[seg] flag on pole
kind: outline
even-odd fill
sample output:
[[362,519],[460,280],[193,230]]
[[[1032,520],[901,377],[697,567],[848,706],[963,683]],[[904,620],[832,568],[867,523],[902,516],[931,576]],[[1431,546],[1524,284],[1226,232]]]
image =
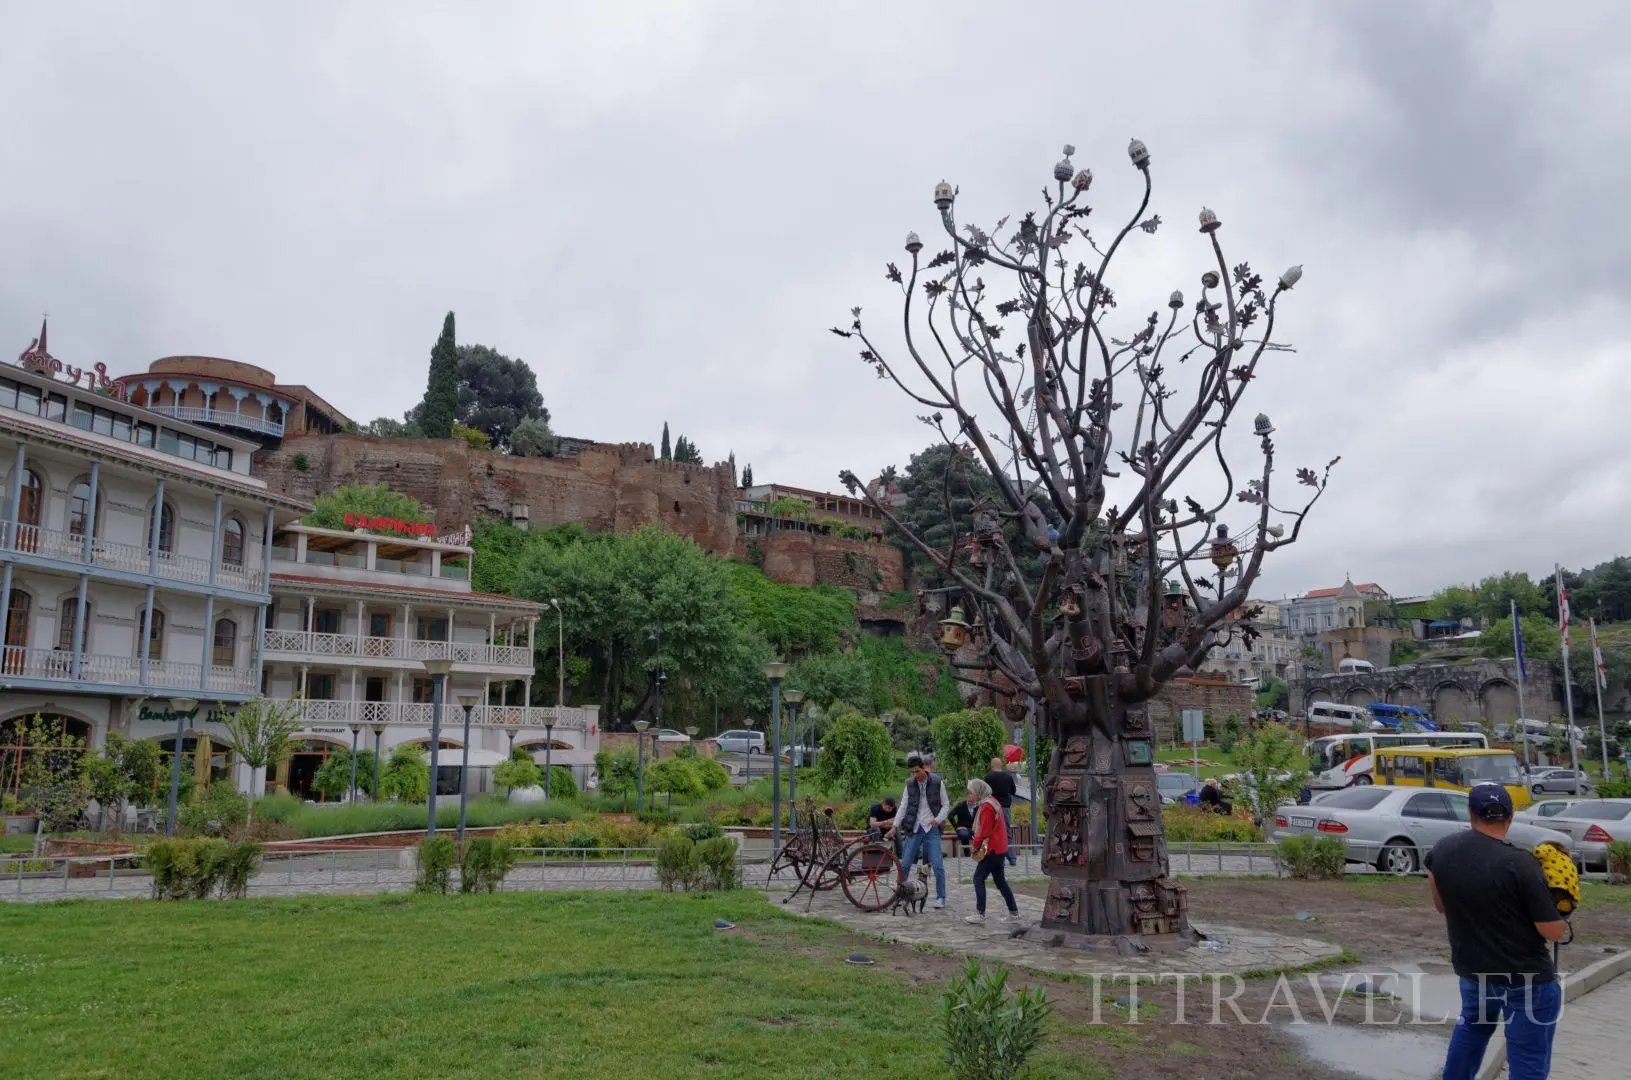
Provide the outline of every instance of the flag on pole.
[[1596,630],[1594,619],[1588,620],[1596,676],[1599,688],[1608,689],[1608,682],[1606,674],[1606,668]]
[[1512,619],[1516,660],[1520,681],[1528,683],[1524,647],[1519,616],[1514,602],[1512,606]]
[[1569,657],[1569,628],[1571,617],[1567,593],[1560,571],[1557,576],[1559,620],[1562,659],[1567,671]]

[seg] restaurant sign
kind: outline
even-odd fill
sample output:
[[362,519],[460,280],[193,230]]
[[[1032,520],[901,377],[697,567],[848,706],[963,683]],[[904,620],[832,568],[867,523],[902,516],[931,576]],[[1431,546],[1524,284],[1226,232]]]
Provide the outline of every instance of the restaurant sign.
[[[190,727],[198,721],[199,713],[206,707],[199,705],[189,712],[173,709],[160,709],[144,706],[139,709],[138,720],[143,721],[173,723],[184,719]],[[210,705],[204,718],[205,722],[223,722],[225,718],[224,710],[219,705]]]
[[452,533],[438,534],[434,524],[427,522],[411,522],[399,519],[348,512],[343,515],[343,523],[348,528],[415,537],[453,546],[469,546],[472,539],[472,528],[467,525]]

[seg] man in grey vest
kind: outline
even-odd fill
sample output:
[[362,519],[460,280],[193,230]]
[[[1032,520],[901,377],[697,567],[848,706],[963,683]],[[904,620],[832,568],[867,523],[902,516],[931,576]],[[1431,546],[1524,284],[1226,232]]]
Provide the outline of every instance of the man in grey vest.
[[933,870],[937,897],[934,908],[944,909],[946,902],[946,887],[943,861],[941,828],[951,807],[945,786],[941,777],[931,771],[920,753],[914,752],[907,756],[907,765],[911,775],[905,786],[894,820],[894,826],[903,843],[901,870],[903,875],[917,862],[920,852],[926,856]]

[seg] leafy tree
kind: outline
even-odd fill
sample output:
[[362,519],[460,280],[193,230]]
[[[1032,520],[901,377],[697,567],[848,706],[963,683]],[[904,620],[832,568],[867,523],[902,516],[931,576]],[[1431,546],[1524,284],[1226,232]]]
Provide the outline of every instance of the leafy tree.
[[[352,754],[349,748],[342,748],[330,753],[313,777],[313,787],[329,799],[340,799],[349,795],[350,789]],[[362,749],[356,755],[356,782],[358,791],[369,796],[373,795],[374,754],[372,750]],[[381,787],[386,786],[382,774]]]
[[460,387],[458,351],[455,340],[455,314],[450,311],[445,317],[443,329],[432,351],[426,392],[419,410],[418,424],[427,438],[449,438],[458,412]]
[[990,759],[1001,755],[1006,736],[1004,726],[995,708],[985,707],[946,713],[935,719],[932,724],[935,746],[935,759],[937,768],[953,792],[959,791],[969,779],[983,777],[988,770]]
[[1421,654],[1421,646],[1411,637],[1400,637],[1394,640],[1390,648],[1389,664],[1395,666],[1411,663]]
[[57,725],[37,714],[27,726],[24,742],[29,748],[21,771],[21,785],[30,791],[29,800],[44,832],[62,832],[77,828],[88,805],[89,791],[82,764],[86,753],[84,739],[68,734]]
[[894,748],[899,751],[910,752],[914,750],[933,753],[934,747],[931,720],[903,709],[896,709],[887,711],[889,722],[888,728]]
[[302,726],[301,702],[295,701],[279,701],[258,697],[240,705],[220,721],[227,732],[223,741],[236,757],[254,772],[264,777],[264,770],[273,769],[289,755],[291,738]]
[[312,527],[332,529],[345,529],[344,516],[348,513],[382,517],[411,522],[429,522],[429,516],[418,501],[410,496],[391,491],[386,484],[347,484],[321,494],[314,500],[314,510],[302,519],[303,523]]
[[866,707],[871,697],[870,672],[864,658],[856,652],[825,652],[807,656],[793,667],[789,680],[794,687],[805,691],[808,700],[824,709],[833,706],[835,702],[843,702],[856,707]]
[[382,771],[380,786],[382,796],[408,803],[424,802],[428,799],[430,779],[429,768],[424,749],[418,745],[403,743],[394,748]]
[[741,487],[745,489],[753,486],[753,474],[751,464],[747,464],[743,466],[741,477]]
[[457,351],[458,397],[456,420],[488,435],[493,445],[502,448],[507,446],[514,431],[526,418],[535,417],[547,425],[551,418],[538,388],[535,374],[523,360],[510,358],[486,345],[459,346]]
[[881,714],[893,709],[903,709],[912,714],[933,717],[963,708],[964,704],[942,656],[936,653],[919,652],[908,648],[902,639],[863,636],[855,644],[856,653],[866,661],[870,674],[872,693],[869,711]]
[[1289,687],[1285,681],[1270,675],[1256,695],[1256,706],[1261,709],[1289,710]]
[[360,429],[360,433],[377,437],[390,438],[423,438],[423,432],[416,422],[411,419],[415,412],[410,412],[407,419],[398,420],[387,417],[379,417]]
[[1544,609],[1545,599],[1539,586],[1532,581],[1527,573],[1510,571],[1499,575],[1494,575],[1484,578],[1477,586],[1479,613],[1486,621],[1510,617],[1512,603],[1516,603],[1520,615],[1539,613]]
[[702,795],[706,789],[691,759],[675,757],[667,757],[652,763],[647,769],[647,781],[650,791],[683,797]]
[[1431,618],[1458,620],[1476,618],[1480,613],[1481,598],[1479,590],[1461,585],[1451,585],[1440,589],[1429,599],[1426,609]]
[[547,416],[529,416],[522,419],[510,434],[508,447],[511,454],[526,457],[544,457],[553,456],[558,452],[559,441],[551,430]]
[[600,792],[611,795],[622,795],[626,797],[637,790],[639,771],[639,763],[636,752],[630,748],[613,752],[607,749],[600,749],[595,755],[595,763]]
[[1259,724],[1234,747],[1234,757],[1243,781],[1231,785],[1231,798],[1249,808],[1258,827],[1262,828],[1280,804],[1295,799],[1307,777],[1302,737],[1285,726],[1277,723]]
[[1572,604],[1577,615],[1594,617],[1601,622],[1616,622],[1631,619],[1631,558],[1617,557],[1597,566],[1586,572],[1574,590]]
[[841,793],[849,798],[860,798],[872,793],[889,780],[893,770],[893,753],[889,734],[879,720],[861,715],[857,710],[841,706],[835,713],[823,741],[823,749],[816,762],[816,783],[824,791]]
[[464,440],[470,449],[483,451],[492,449],[493,439],[484,431],[455,422],[452,429],[452,438]]
[[517,752],[494,768],[492,780],[495,786],[510,791],[535,787],[541,783],[540,769],[528,754],[523,750]]
[[665,420],[661,439],[660,456],[662,460],[672,460],[672,450],[670,440],[669,426]]
[[123,736],[110,731],[103,752],[94,756],[88,756],[85,762],[84,777],[88,795],[97,801],[114,833],[122,831],[122,809],[135,790],[134,784],[124,768],[122,751],[126,741]]
[[829,586],[803,587],[775,582],[758,569],[745,563],[726,563],[731,603],[770,644],[784,656],[796,656],[839,648],[854,626],[855,597],[850,591]]
[[700,451],[695,444],[686,436],[681,434],[675,444],[673,451],[673,458],[674,462],[691,464],[700,466],[704,464]]

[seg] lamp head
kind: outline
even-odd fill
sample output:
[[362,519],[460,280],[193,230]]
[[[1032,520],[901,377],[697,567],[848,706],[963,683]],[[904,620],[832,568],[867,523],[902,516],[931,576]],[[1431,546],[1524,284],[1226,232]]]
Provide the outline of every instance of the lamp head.
[[783,698],[788,704],[796,706],[802,703],[805,697],[804,691],[796,690],[788,690],[783,693]]
[[774,682],[785,679],[790,669],[790,665],[782,661],[770,661],[763,664],[763,671],[766,678]]
[[637,720],[633,725],[637,732],[643,734],[650,726],[650,722],[645,720]]
[[472,709],[481,702],[481,692],[476,690],[461,691],[456,695],[460,705],[467,710]]
[[450,674],[454,666],[452,659],[427,659],[422,661],[422,665],[428,674],[434,677],[444,677]]

